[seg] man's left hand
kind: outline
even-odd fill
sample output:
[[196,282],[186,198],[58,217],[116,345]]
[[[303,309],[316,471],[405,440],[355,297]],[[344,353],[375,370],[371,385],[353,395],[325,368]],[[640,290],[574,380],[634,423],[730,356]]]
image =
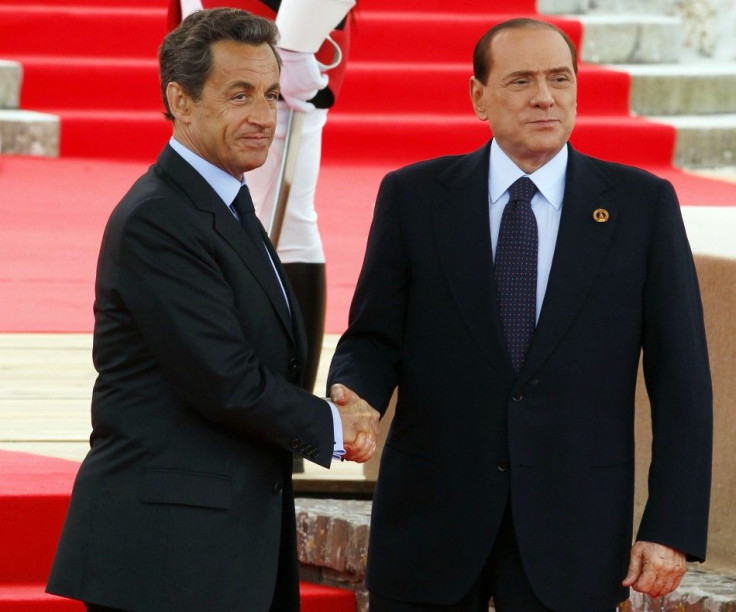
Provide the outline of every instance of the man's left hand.
[[687,569],[685,554],[677,550],[655,543],[643,541],[637,541],[632,548],[629,569],[622,585],[654,597],[661,597],[675,590],[679,585]]

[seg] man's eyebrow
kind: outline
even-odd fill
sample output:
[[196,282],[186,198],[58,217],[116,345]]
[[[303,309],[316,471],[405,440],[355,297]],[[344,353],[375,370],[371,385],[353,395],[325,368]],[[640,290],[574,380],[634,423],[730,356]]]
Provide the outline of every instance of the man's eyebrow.
[[240,90],[243,89],[250,90],[254,89],[254,85],[247,81],[233,81],[227,88],[228,91]]
[[532,76],[539,73],[545,74],[549,74],[562,73],[564,72],[572,74],[573,70],[567,66],[561,66],[543,70],[520,70],[512,72],[507,74],[507,78],[512,78],[525,77]]
[[[227,87],[227,91],[247,90],[250,91],[255,89],[255,85],[248,81],[234,81]],[[272,91],[280,89],[280,83],[277,81],[268,87],[267,91]]]

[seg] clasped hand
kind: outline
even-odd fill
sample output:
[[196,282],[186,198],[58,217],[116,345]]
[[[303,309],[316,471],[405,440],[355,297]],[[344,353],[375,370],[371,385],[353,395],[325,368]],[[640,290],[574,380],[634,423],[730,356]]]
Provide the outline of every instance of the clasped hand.
[[380,414],[354,392],[342,384],[334,384],[330,390],[330,398],[339,411],[342,422],[343,434],[343,443],[345,450],[344,459],[362,463],[370,459],[374,454],[376,450]]

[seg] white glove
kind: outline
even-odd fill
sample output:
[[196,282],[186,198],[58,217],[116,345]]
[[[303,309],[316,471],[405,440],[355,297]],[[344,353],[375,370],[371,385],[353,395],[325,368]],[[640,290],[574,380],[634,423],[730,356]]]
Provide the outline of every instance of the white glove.
[[189,15],[194,12],[199,10],[203,10],[203,8],[201,0],[180,0],[181,11],[182,15],[181,16],[182,20]]
[[278,48],[283,63],[280,78],[280,84],[281,94],[284,100],[290,108],[296,111],[307,112],[314,110],[315,106],[307,101],[314,97],[320,89],[324,89],[329,81],[328,76],[320,71],[320,65],[313,54],[292,51]]

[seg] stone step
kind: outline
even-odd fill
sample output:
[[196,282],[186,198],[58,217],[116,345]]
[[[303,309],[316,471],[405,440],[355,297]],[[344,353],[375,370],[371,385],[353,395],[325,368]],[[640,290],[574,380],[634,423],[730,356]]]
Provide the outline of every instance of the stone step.
[[631,75],[630,110],[639,115],[704,115],[736,113],[736,62],[715,62],[699,61],[679,64],[653,65],[610,65],[612,69],[624,71]]
[[20,88],[22,80],[22,66],[17,62],[0,59],[0,109],[17,109],[19,105],[20,92]]
[[537,10],[544,14],[575,14],[596,12],[601,13],[616,13],[673,15],[677,9],[678,0],[554,0],[537,0]]
[[674,165],[687,169],[730,167],[736,165],[736,113],[729,114],[702,116],[687,115],[677,116],[650,116],[649,119],[674,126],[677,132],[674,160]]
[[0,152],[7,154],[19,154],[52,157],[59,156],[60,126],[59,118],[53,115],[29,111],[0,109]]
[[583,61],[601,64],[654,64],[678,62],[681,57],[684,33],[682,21],[676,17],[659,15],[631,14],[614,15],[610,14],[586,14],[574,16],[583,24],[583,33],[580,56]]

